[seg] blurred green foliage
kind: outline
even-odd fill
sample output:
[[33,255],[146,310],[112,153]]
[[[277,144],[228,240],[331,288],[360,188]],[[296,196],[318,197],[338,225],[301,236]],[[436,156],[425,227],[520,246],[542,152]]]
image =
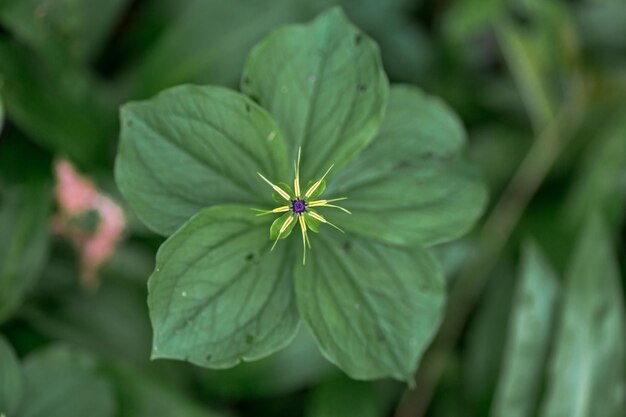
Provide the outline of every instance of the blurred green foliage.
[[[452,350],[431,401],[424,405],[429,416],[513,415],[513,411],[496,411],[505,406],[516,369],[542,362],[537,402],[526,415],[569,415],[594,416],[623,416],[624,388],[624,222],[626,187],[626,3],[618,0],[488,0],[398,0],[390,1],[358,0],[178,1],[170,0],[4,0],[0,2],[0,240],[0,394],[0,415],[87,415],[81,407],[88,401],[90,416],[205,416],[346,415],[346,410],[363,410],[359,415],[414,415],[411,399],[429,387],[419,385],[414,392],[393,381],[361,383],[348,380],[322,358],[310,337],[303,331],[289,348],[267,359],[225,371],[208,371],[177,362],[149,361],[151,335],[146,304],[146,280],[152,271],[156,249],[161,241],[132,218],[127,237],[100,273],[100,288],[91,292],[80,287],[75,251],[47,225],[54,210],[51,160],[65,155],[113,197],[113,159],[117,148],[119,104],[152,96],[164,88],[183,83],[207,83],[235,87],[250,47],[280,24],[307,21],[331,4],[341,4],[350,18],[380,44],[386,69],[392,81],[415,84],[429,93],[442,97],[460,116],[469,131],[469,151],[491,187],[492,202],[486,221],[505,220],[441,251],[451,285],[466,281],[465,265],[477,259],[490,268],[472,280],[486,285],[466,316],[460,315],[461,333]],[[549,339],[537,357],[515,356],[516,345],[523,342],[519,326],[531,306],[517,301],[541,273],[533,262],[552,266],[562,289]],[[542,262],[533,255],[520,256],[522,243],[531,236]],[[483,244],[500,232],[505,242],[496,248]],[[541,312],[542,325],[551,319]]]

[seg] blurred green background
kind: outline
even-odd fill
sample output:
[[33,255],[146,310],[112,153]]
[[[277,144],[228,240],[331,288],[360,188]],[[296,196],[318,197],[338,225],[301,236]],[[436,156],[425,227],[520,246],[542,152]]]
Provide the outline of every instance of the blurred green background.
[[[616,340],[609,347],[618,375],[604,381],[623,397],[624,363],[624,274],[611,267],[613,261],[585,263],[584,255],[598,247],[607,249],[625,271],[626,123],[626,3],[622,0],[553,1],[537,0],[187,0],[0,0],[0,332],[16,352],[29,379],[22,394],[37,405],[31,416],[411,416],[490,416],[510,355],[503,359],[520,279],[532,261],[522,259],[522,248],[532,239],[559,281],[574,273],[572,263],[601,266],[588,272],[598,277],[598,286],[590,289],[599,304],[616,307]],[[213,84],[237,88],[246,54],[267,33],[281,24],[306,21],[335,3],[341,5],[351,20],[378,41],[391,82],[414,84],[448,102],[462,118],[468,130],[470,155],[490,186],[491,204],[473,235],[438,249],[452,288],[445,330],[422,362],[414,392],[394,381],[352,382],[323,359],[304,328],[291,346],[270,358],[219,372],[172,361],[149,362],[151,332],[146,303],[146,285],[161,238],[147,231],[124,205],[112,179],[118,132],[118,107],[126,101],[147,98],[168,87],[183,83]],[[114,254],[88,283],[81,274],[79,254],[70,239],[52,231],[51,217],[62,209],[55,199],[53,161],[66,157],[103,192],[125,207],[128,227]],[[592,233],[580,244],[576,243],[590,215],[601,216],[606,233],[599,237]],[[90,219],[78,218],[76,227],[88,229]],[[602,385],[602,375],[595,375],[593,384]],[[55,401],[65,403],[65,409],[52,406]]]

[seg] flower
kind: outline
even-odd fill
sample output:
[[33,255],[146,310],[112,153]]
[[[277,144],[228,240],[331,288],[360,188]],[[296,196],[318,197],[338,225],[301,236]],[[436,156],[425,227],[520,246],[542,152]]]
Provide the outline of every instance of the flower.
[[[100,192],[92,182],[78,173],[72,164],[66,160],[60,159],[55,162],[55,170],[57,179],[56,194],[59,210],[53,221],[53,228],[56,233],[67,236],[78,251],[80,256],[80,275],[82,283],[88,288],[94,288],[97,284],[97,271],[113,254],[122,237],[126,224],[125,217],[121,208],[109,197]],[[96,223],[94,227],[89,227],[84,220],[91,214],[96,214]]]
[[293,191],[286,183],[281,183],[280,186],[273,183],[260,173],[257,174],[276,191],[275,200],[281,204],[289,203],[270,210],[255,210],[261,212],[257,215],[264,215],[276,213],[286,213],[275,220],[270,228],[270,239],[275,240],[272,251],[280,239],[284,239],[290,235],[296,223],[300,223],[303,243],[303,265],[306,260],[306,246],[311,247],[307,231],[309,229],[318,234],[320,223],[327,224],[344,233],[342,229],[330,222],[313,208],[318,207],[327,207],[339,209],[350,215],[352,213],[346,209],[330,203],[347,199],[346,197],[331,199],[316,199],[324,192],[326,185],[325,178],[334,166],[332,164],[319,180],[312,182],[305,193],[301,194],[300,179],[300,169],[301,149],[299,149],[297,162],[294,162],[294,184]]

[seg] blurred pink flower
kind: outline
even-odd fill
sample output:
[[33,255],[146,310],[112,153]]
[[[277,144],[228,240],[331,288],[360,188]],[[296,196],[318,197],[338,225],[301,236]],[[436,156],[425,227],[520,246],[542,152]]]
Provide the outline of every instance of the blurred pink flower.
[[[111,257],[124,232],[126,222],[122,209],[109,197],[99,192],[91,181],[81,176],[67,160],[56,160],[55,169],[57,179],[56,194],[59,211],[53,222],[53,231],[69,238],[79,253],[80,257],[80,271],[82,283],[89,288],[93,288],[98,285],[97,274],[99,267]],[[86,216],[91,211],[96,212],[98,217],[95,229],[91,230],[85,225],[78,221],[82,216]]]
[[69,162],[65,160],[57,160],[55,163],[55,169],[57,180],[56,194],[59,207],[65,212],[70,215],[80,214],[93,208],[93,203],[97,196],[97,192],[92,182],[80,176]]

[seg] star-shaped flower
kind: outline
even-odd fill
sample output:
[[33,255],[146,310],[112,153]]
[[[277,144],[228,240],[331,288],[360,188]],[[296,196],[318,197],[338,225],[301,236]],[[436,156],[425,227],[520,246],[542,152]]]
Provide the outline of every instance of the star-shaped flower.
[[300,179],[300,169],[301,149],[299,149],[297,162],[294,162],[294,183],[293,192],[287,184],[283,183],[279,186],[273,183],[260,173],[257,174],[274,189],[276,193],[274,199],[281,204],[288,203],[271,210],[264,210],[254,209],[262,215],[277,213],[286,213],[274,221],[270,229],[270,239],[275,241],[272,247],[272,251],[279,240],[288,237],[291,233],[296,223],[299,223],[301,229],[303,245],[303,265],[306,260],[306,247],[311,248],[307,230],[312,230],[315,234],[319,232],[320,223],[330,225],[343,233],[342,229],[330,222],[323,216],[317,212],[315,208],[322,207],[336,208],[350,215],[350,210],[330,203],[348,199],[344,197],[331,199],[317,199],[324,191],[326,187],[325,178],[334,166],[332,164],[320,179],[311,182],[304,193],[301,192]]

